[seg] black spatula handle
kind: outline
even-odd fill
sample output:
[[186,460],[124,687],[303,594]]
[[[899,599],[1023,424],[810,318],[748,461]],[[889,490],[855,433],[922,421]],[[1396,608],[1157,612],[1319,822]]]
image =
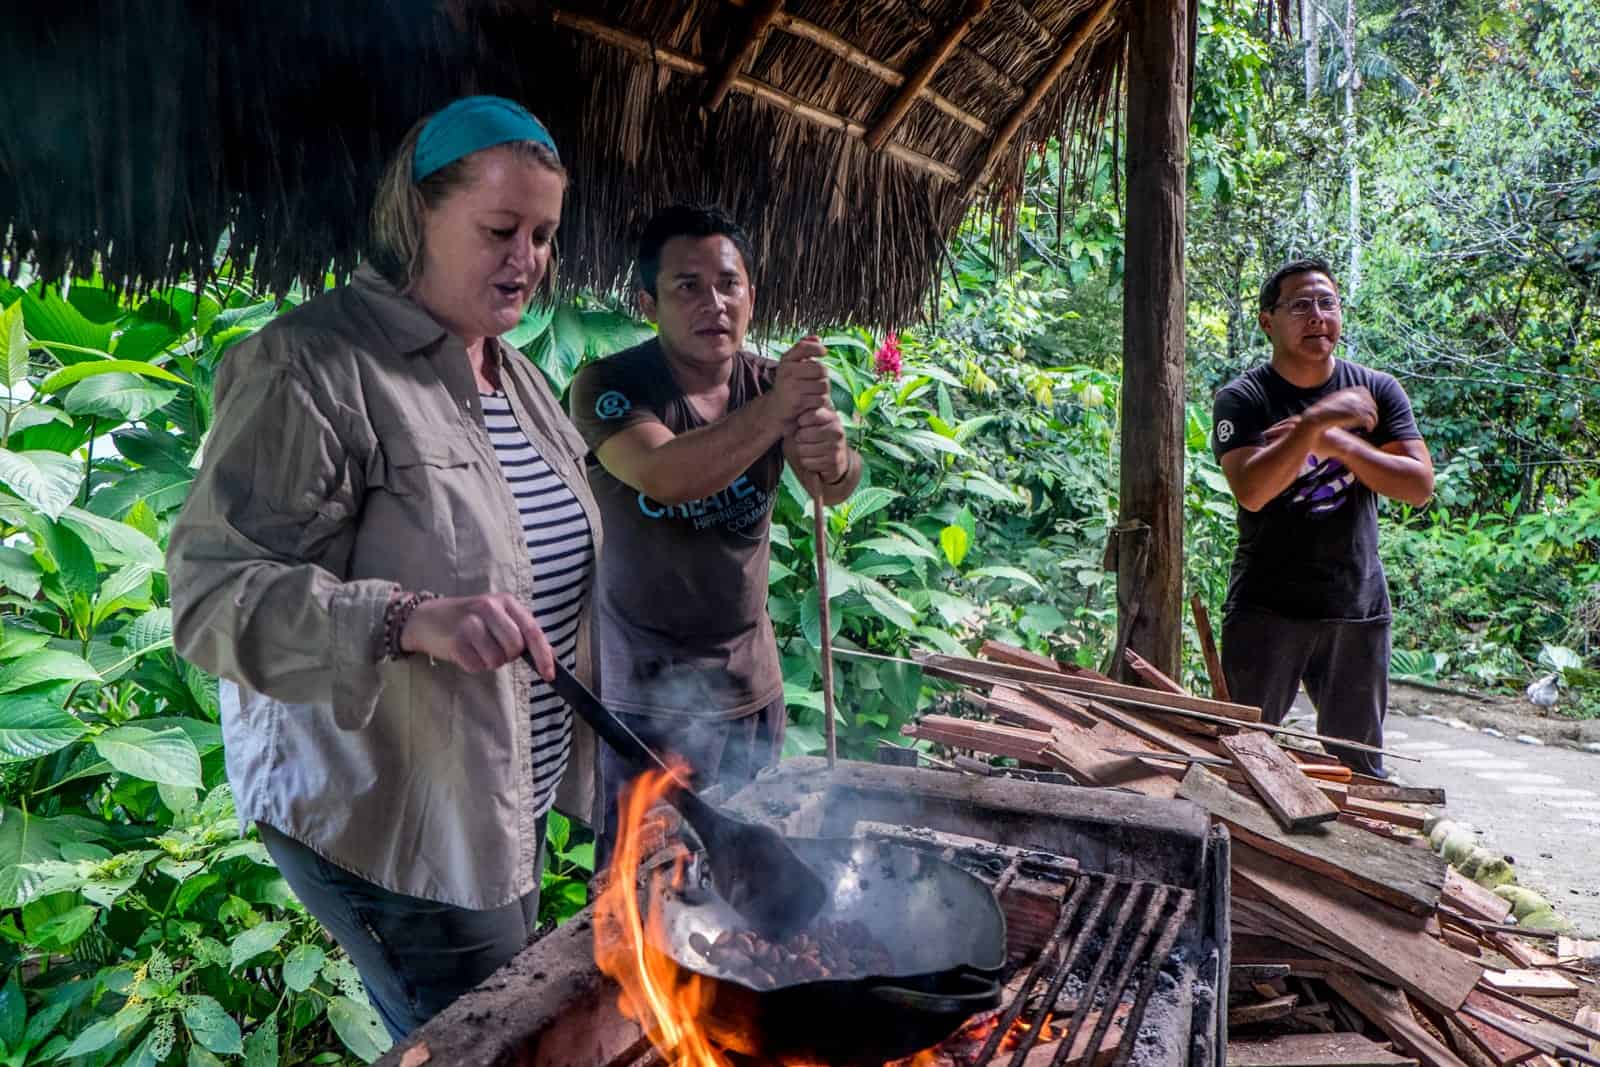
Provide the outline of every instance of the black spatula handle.
[[[659,756],[647,746],[557,659],[552,688],[602,739],[620,754],[634,763],[638,772],[655,769],[672,771]],[[522,657],[538,673],[530,654],[525,650]]]

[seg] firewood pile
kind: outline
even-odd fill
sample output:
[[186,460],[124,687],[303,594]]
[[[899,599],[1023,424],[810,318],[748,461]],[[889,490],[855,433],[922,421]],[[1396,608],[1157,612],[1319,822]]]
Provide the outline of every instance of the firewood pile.
[[1264,724],[1257,708],[1192,695],[1130,651],[1129,664],[1145,685],[1133,685],[996,642],[985,643],[979,658],[919,655],[925,674],[963,685],[960,714],[928,714],[903,729],[907,736],[936,744],[967,773],[1006,773],[989,759],[1006,756],[1026,770],[1057,772],[1076,784],[1192,801],[1229,829],[1232,840],[1232,932],[1228,1062],[1239,1067],[1392,1067],[1419,1063],[1428,1067],[1555,1067],[1555,1061],[1600,1066],[1600,1017],[1579,1002],[1595,1003],[1598,988],[1584,960],[1592,945],[1514,926],[1509,903],[1459,874],[1434,853],[1421,833],[1427,807],[1445,804],[1443,790],[1401,786],[1354,773],[1304,744],[1316,734]]

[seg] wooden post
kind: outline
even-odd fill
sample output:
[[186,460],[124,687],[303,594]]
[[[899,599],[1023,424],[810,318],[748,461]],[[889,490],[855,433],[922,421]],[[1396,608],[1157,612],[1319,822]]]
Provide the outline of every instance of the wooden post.
[[1183,575],[1185,283],[1184,261],[1189,49],[1187,4],[1194,0],[1130,0],[1125,19],[1129,32],[1127,71],[1127,214],[1125,248],[1123,367],[1119,523],[1145,523],[1149,528],[1147,565],[1141,585],[1132,567],[1118,569],[1119,613],[1133,615],[1127,644],[1167,675],[1179,674]]

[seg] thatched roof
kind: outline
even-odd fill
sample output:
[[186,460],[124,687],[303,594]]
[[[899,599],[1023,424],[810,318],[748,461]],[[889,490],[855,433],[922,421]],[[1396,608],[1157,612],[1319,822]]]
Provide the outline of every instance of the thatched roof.
[[635,228],[656,208],[683,198],[719,201],[747,221],[758,245],[758,281],[765,318],[902,324],[915,318],[942,266],[945,240],[973,202],[987,195],[1006,220],[1020,193],[1025,154],[1064,129],[1096,139],[1116,88],[1124,50],[1123,0],[568,0],[342,0],[277,0],[270,4],[171,0],[29,4],[0,21],[0,234],[12,263],[28,257],[51,279],[99,268],[111,283],[139,287],[213,269],[217,248],[275,290],[348,272],[360,257],[368,200],[386,156],[415,118],[464,91],[497,92],[522,100],[551,127],[574,179],[559,240],[564,284],[608,288],[626,282]]

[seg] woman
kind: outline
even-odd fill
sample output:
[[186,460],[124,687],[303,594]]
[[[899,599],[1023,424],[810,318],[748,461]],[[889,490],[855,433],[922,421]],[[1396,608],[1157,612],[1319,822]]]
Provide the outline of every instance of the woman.
[[498,97],[459,100],[413,128],[387,171],[373,208],[371,254],[351,282],[280,318],[229,354],[217,377],[217,414],[201,470],[168,549],[176,643],[183,657],[225,679],[222,720],[227,769],[242,823],[252,822],[296,895],[349,953],[389,1031],[399,1039],[524,948],[535,929],[546,812],[555,805],[587,822],[593,799],[593,740],[546,684],[556,657],[592,682],[588,596],[602,532],[583,469],[585,447],[532,365],[496,339],[517,324],[530,298],[551,293],[553,247],[566,178],[549,133],[520,106]]

